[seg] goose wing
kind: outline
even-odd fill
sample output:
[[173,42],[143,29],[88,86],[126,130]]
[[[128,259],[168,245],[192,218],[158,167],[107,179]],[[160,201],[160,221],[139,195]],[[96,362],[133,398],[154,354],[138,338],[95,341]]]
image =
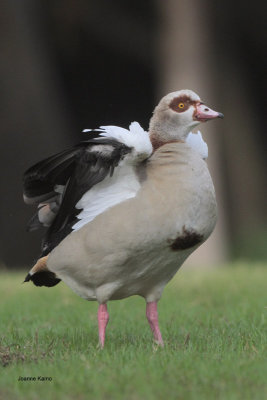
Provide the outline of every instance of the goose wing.
[[136,123],[132,123],[129,130],[113,126],[102,127],[98,130],[90,131],[93,137],[68,150],[59,153],[36,164],[25,172],[23,182],[25,203],[37,206],[37,212],[28,223],[28,230],[33,230],[43,226],[48,227],[42,246],[41,256],[45,256],[71,232],[78,229],[86,223],[91,221],[94,217],[109,207],[134,195],[139,185],[131,186],[124,184],[128,174],[133,177],[135,167],[152,153],[152,148],[147,133]]

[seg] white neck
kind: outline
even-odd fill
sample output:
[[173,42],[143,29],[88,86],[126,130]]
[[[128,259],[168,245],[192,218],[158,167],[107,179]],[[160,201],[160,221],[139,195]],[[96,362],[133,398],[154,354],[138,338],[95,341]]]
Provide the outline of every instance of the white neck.
[[180,141],[185,142],[189,133],[192,129],[197,123],[192,122],[192,126],[187,126],[177,123],[177,119],[173,120],[169,118],[159,118],[154,114],[150,120],[149,131],[150,139],[154,148],[162,145],[169,142]]

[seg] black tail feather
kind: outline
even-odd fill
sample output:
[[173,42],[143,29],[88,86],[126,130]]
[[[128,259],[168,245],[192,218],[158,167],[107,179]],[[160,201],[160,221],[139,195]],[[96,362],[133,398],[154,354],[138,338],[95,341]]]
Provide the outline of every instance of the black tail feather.
[[53,272],[49,271],[39,271],[41,272],[37,272],[32,275],[29,272],[27,275],[23,283],[26,282],[32,281],[33,282],[35,286],[41,286],[52,287],[58,284],[61,280],[58,278],[56,276]]
[[22,283],[29,282],[31,280],[31,276],[29,272]]

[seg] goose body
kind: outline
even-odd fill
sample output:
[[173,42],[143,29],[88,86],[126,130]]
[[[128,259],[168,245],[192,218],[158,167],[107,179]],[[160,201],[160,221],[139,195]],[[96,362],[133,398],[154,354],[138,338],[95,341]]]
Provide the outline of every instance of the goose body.
[[192,134],[190,130],[201,121],[223,116],[204,105],[194,92],[186,90],[172,93],[164,97],[156,108],[150,123],[149,133],[145,132],[138,123],[131,123],[129,130],[110,126],[88,134],[95,136],[74,149],[59,154],[34,166],[25,173],[24,194],[25,202],[42,205],[37,214],[30,223],[30,228],[36,228],[41,223],[49,226],[43,245],[40,259],[26,277],[26,281],[31,280],[37,285],[52,286],[62,280],[76,293],[87,300],[97,300],[99,304],[98,320],[100,345],[104,347],[105,331],[108,320],[107,302],[137,295],[144,297],[147,303],[147,317],[156,341],[163,344],[158,325],[157,303],[167,282],[171,279],[189,255],[206,240],[213,230],[216,222],[216,204],[214,188],[205,160],[207,156],[207,147],[200,133]]
[[[213,185],[205,162],[188,145],[181,143],[170,143],[158,149],[149,160],[146,170],[147,176],[135,197],[126,200],[101,213],[93,220],[68,236],[53,250],[48,259],[47,267],[70,286],[77,294],[89,300],[96,300],[100,303],[137,294],[145,297],[147,301],[158,301],[165,284],[171,279],[183,262],[212,232],[216,219],[216,205]],[[183,188],[181,193],[181,186],[184,179]],[[190,202],[191,197],[195,200]]]

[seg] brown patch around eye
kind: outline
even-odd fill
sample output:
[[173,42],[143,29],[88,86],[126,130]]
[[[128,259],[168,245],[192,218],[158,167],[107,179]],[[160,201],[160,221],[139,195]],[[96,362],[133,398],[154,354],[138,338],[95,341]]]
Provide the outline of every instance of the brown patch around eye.
[[191,100],[188,96],[184,95],[185,96],[180,96],[173,99],[169,105],[169,106],[172,110],[176,112],[181,113],[187,110],[190,106],[195,104],[196,102]]

